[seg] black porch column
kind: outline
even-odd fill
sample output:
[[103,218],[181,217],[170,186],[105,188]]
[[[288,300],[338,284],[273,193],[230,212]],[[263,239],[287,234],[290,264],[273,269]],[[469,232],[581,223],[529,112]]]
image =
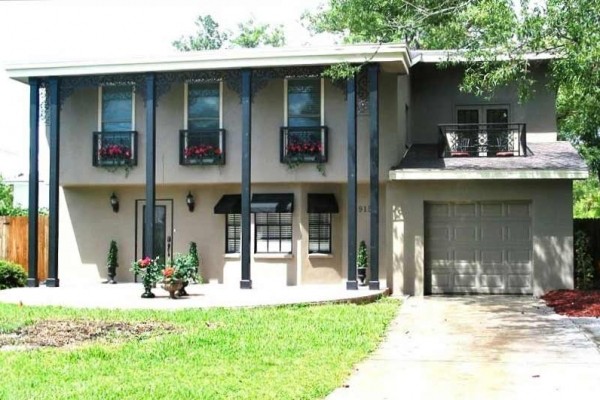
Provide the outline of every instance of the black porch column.
[[356,278],[357,240],[357,152],[356,95],[356,79],[354,75],[347,80],[347,125],[348,129],[347,136],[347,188],[348,192],[347,197],[348,231],[348,267],[346,289],[357,290],[358,286]]
[[250,235],[250,206],[251,184],[251,91],[252,69],[244,69],[241,71],[242,87],[241,101],[242,105],[242,178],[241,201],[241,275],[240,288],[245,289],[252,289],[250,262],[250,248],[251,244]]
[[371,64],[368,68],[369,109],[370,121],[370,274],[369,289],[374,290],[379,290],[380,286],[379,277],[379,115],[378,92],[378,76],[379,68],[378,64]]
[[[59,169],[60,153],[59,149],[60,137],[60,110],[59,97],[60,83],[58,77],[51,77],[48,82],[49,98],[49,116],[50,120],[49,133],[49,153],[50,157],[49,186],[49,233],[48,266],[48,277],[46,281],[46,286],[51,287],[59,287],[58,270],[59,217]],[[38,184],[37,180],[34,184]]]
[[155,114],[156,105],[155,82],[155,73],[148,73],[146,76],[146,97],[145,101],[146,119],[146,191],[145,195],[146,201],[144,220],[144,236],[145,240],[144,244],[143,255],[147,257],[154,258],[156,255],[154,251],[156,191],[155,184],[155,155],[156,137]]
[[29,174],[28,227],[28,272],[27,287],[37,287],[39,284],[37,277],[38,271],[38,222],[39,180],[39,163],[38,159],[39,147],[39,81],[35,78],[29,78],[30,92],[30,116],[29,114],[30,132]]

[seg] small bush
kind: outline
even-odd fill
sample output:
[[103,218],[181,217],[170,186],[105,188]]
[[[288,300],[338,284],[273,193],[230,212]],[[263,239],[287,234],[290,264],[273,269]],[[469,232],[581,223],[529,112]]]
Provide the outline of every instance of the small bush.
[[0,290],[16,287],[25,287],[27,280],[27,275],[24,270],[20,265],[3,260],[0,260]]
[[588,236],[582,231],[577,231],[575,234],[575,253],[576,257],[575,262],[575,289],[588,290],[593,288],[594,278],[593,258],[592,260],[590,245]]

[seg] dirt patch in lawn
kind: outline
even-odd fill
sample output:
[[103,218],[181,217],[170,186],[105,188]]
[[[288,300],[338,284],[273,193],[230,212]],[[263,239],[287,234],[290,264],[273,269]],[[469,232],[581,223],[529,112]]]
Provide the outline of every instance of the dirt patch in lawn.
[[146,323],[110,322],[90,320],[43,320],[27,326],[21,327],[12,332],[0,334],[0,350],[10,350],[27,349],[43,347],[54,347],[75,346],[88,342],[102,339],[112,341],[135,338],[142,339],[175,330],[175,326],[158,323]]
[[600,290],[583,291],[579,290],[557,290],[549,292],[542,297],[543,300],[559,314],[575,317],[600,317]]

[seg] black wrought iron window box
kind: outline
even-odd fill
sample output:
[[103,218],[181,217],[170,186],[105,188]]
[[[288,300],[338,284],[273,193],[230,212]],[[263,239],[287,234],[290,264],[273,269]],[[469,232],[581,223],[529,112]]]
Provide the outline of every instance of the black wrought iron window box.
[[137,131],[112,131],[110,132],[93,132],[93,166],[100,167],[109,167],[132,166],[137,165]]
[[205,130],[180,130],[179,155],[179,161],[180,165],[221,165],[225,164],[225,129],[207,129]]
[[323,163],[327,162],[328,150],[328,128],[325,126],[310,126],[308,127],[282,127],[280,130],[281,135],[280,160],[283,163]]
[[439,129],[439,157],[500,157],[527,156],[526,124],[522,123],[491,123],[487,124],[444,124],[438,125]]

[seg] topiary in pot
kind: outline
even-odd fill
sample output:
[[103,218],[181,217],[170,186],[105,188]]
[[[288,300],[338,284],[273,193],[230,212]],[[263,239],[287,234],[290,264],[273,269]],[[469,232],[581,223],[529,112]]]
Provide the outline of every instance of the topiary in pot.
[[184,296],[188,295],[186,288],[191,281],[198,283],[202,283],[202,279],[198,271],[200,260],[197,250],[197,246],[195,242],[191,241],[189,247],[188,255],[176,257],[174,263],[177,268],[182,271],[184,277],[183,282],[183,287],[177,291],[179,296]]
[[18,287],[25,287],[27,280],[27,275],[24,269],[20,265],[4,260],[0,260],[0,290]]
[[359,247],[357,258],[357,276],[359,280],[359,284],[362,286],[366,286],[366,277],[368,265],[368,256],[367,249],[365,241],[361,241]]
[[115,279],[116,275],[116,269],[118,266],[118,249],[116,241],[112,240],[110,243],[109,250],[107,257],[108,279],[104,283],[116,284],[117,283]]

